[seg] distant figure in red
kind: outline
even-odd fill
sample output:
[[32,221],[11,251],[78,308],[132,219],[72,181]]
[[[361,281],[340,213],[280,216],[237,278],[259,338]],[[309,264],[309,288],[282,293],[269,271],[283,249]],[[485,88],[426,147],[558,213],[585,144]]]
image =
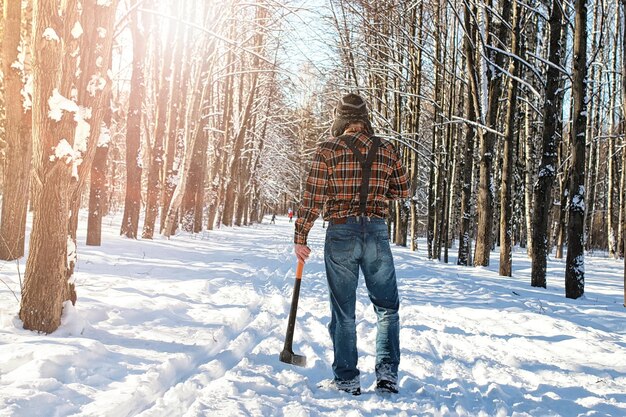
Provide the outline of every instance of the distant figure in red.
[[288,210],[289,223],[290,222],[291,224],[293,217],[293,211],[290,207]]

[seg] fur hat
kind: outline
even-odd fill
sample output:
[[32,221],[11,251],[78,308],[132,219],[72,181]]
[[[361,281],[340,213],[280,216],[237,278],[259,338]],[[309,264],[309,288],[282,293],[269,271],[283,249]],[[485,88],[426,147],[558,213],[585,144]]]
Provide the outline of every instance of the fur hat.
[[334,119],[331,129],[331,134],[335,137],[341,136],[347,126],[351,122],[363,122],[370,135],[374,133],[369,119],[367,106],[364,100],[359,96],[355,94],[347,94],[339,100],[338,104],[335,110]]

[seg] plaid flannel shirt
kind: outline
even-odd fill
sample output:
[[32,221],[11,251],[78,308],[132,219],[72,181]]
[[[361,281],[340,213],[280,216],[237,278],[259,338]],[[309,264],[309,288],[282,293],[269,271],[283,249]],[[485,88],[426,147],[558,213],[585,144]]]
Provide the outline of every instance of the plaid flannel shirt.
[[[344,142],[336,137],[319,145],[316,151],[310,172],[306,181],[303,201],[297,213],[298,218],[295,224],[295,232],[294,243],[306,245],[308,233],[324,208],[323,218],[328,221],[332,219],[359,215],[359,192],[362,180],[361,167],[356,157]],[[407,174],[393,145],[388,141],[382,140],[372,166],[365,216],[386,218],[389,212],[388,203],[389,199],[409,198],[409,182]],[[364,157],[372,143],[369,134],[357,133],[353,138],[354,143]]]

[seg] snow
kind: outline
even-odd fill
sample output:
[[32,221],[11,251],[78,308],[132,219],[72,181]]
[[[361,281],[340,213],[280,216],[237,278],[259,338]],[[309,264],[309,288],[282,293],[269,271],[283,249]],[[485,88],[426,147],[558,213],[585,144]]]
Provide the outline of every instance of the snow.
[[[68,235],[67,240],[67,266],[70,267],[71,265],[76,263],[77,259],[77,254],[76,250],[77,250],[76,244],[72,238],[72,237]],[[74,282],[75,277],[73,276],[69,278]]]
[[50,155],[50,162],[58,159],[62,159],[67,164],[71,163],[74,158],[76,154],[73,148],[66,139],[61,139],[56,147],[53,148],[53,155]]
[[103,91],[108,81],[99,74],[93,74],[86,88],[91,97],[94,97],[98,91]]
[[32,74],[28,74],[25,81],[24,85],[20,92],[23,100],[23,108],[24,112],[31,110],[32,106],[33,83],[33,79]]
[[59,37],[53,28],[49,27],[44,30],[44,31],[42,35],[43,38],[49,41],[53,41],[60,42],[60,38]]
[[20,275],[23,279],[24,257],[17,266],[12,261],[0,265],[0,416],[71,416],[515,416],[626,416],[626,310],[622,305],[623,261],[587,255],[585,297],[575,300],[564,298],[564,260],[548,260],[548,290],[530,287],[530,263],[522,249],[513,252],[513,278],[498,276],[498,256],[494,255],[490,267],[470,268],[456,266],[453,255],[450,264],[427,260],[424,253],[393,246],[401,297],[401,338],[400,393],[393,397],[374,394],[375,316],[362,282],[358,291],[357,313],[362,395],[355,397],[318,387],[331,376],[332,349],[326,328],[329,320],[328,296],[323,269],[324,230],[320,221],[313,228],[309,239],[313,252],[304,270],[293,351],[307,356],[307,367],[299,368],[279,362],[278,355],[283,346],[295,270],[292,242],[293,224],[278,216],[275,226],[265,223],[249,227],[224,228],[196,235],[180,234],[171,239],[131,240],[118,236],[121,213],[103,220],[103,246],[85,247],[85,213],[81,213],[75,280],[79,299],[75,307],[66,302],[60,329],[48,336],[26,331],[17,317]]
[[77,39],[83,34],[83,30],[82,26],[79,21],[76,21],[71,32],[71,34],[73,37],[73,38]]
[[549,164],[539,170],[538,176],[539,178],[546,177],[553,177],[556,175],[556,171],[554,166],[551,164]]
[[573,195],[571,203],[571,207],[583,212],[585,211],[585,202],[584,197],[585,193],[585,189],[583,185],[579,185],[577,193]]
[[75,135],[74,144],[74,148],[78,151],[84,153],[87,151],[88,140],[90,136],[91,128],[90,123],[86,120],[90,120],[92,115],[92,109],[79,106],[77,111],[75,112],[74,119],[76,123]]
[[64,138],[59,141],[56,147],[52,148],[52,155],[48,156],[50,161],[61,160],[67,165],[72,164],[72,177],[78,179],[78,167],[82,162],[81,153],[73,148],[65,138]]
[[56,121],[60,121],[63,115],[63,111],[73,112],[77,112],[79,109],[77,104],[73,101],[65,97],[59,93],[58,89],[54,88],[52,95],[48,100],[49,110],[48,117]]
[[97,147],[108,147],[110,143],[111,139],[111,132],[107,125],[103,122],[102,121],[100,128],[100,133],[98,139]]
[[24,65],[26,57],[26,53],[24,48],[20,45],[17,46],[16,56],[16,60],[11,64],[11,68],[17,70],[20,74],[24,72]]

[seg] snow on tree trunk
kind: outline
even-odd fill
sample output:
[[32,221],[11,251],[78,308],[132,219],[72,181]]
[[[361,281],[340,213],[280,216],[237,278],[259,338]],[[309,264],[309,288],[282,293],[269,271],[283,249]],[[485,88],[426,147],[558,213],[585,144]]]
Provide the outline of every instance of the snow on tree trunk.
[[550,33],[549,60],[552,65],[548,66],[546,76],[546,85],[543,109],[542,155],[534,193],[531,259],[532,260],[531,285],[535,287],[546,287],[546,269],[548,252],[549,224],[550,212],[552,205],[552,187],[556,176],[557,150],[561,139],[560,135],[561,117],[560,112],[562,100],[559,91],[559,78],[561,74],[558,68],[560,67],[563,48],[563,18],[560,0],[553,0],[549,23]]
[[584,293],[584,246],[585,242],[584,229],[585,199],[585,148],[587,113],[586,103],[587,81],[587,19],[587,4],[585,0],[575,2],[575,19],[572,93],[573,105],[573,119],[571,135],[571,172],[569,194],[569,204],[568,237],[565,282],[565,292],[567,298],[580,298]]
[[61,19],[56,16],[62,11],[65,21],[71,25],[79,19],[76,1],[68,1],[60,11],[55,0],[35,0],[33,4],[33,127],[33,185],[35,189],[33,203],[33,225],[31,233],[19,316],[26,329],[49,333],[57,329],[60,324],[63,303],[71,298],[75,302],[68,280],[68,266],[71,261],[68,248],[68,231],[70,182],[77,169],[76,153],[72,147],[74,122],[72,112],[79,110],[75,103],[60,94],[73,84],[76,60],[67,58],[76,46],[75,42],[67,39],[68,33],[64,32]]

